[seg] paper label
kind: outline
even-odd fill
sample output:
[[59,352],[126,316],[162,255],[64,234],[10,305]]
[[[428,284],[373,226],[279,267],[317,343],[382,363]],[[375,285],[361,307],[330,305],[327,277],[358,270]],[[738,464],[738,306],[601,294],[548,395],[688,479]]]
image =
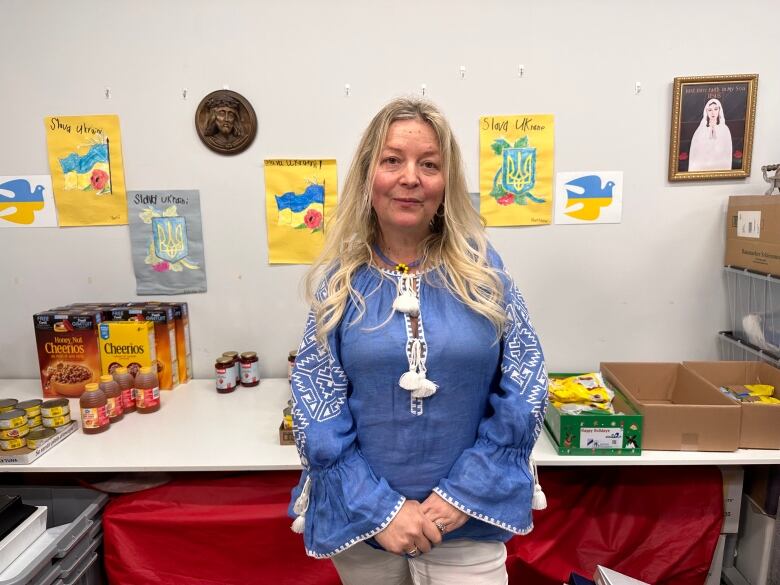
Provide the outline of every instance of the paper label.
[[235,388],[235,376],[233,366],[229,368],[220,368],[215,370],[216,376],[216,388],[219,390],[225,390]]
[[135,400],[134,399],[134,389],[132,388],[122,389],[122,404],[123,410],[131,409],[134,405]]
[[160,392],[159,387],[155,387],[146,389],[136,388],[136,404],[138,408],[149,408],[158,405],[159,403]]
[[122,414],[123,414],[122,403],[122,396],[117,397],[108,397],[106,406],[107,414],[110,419],[115,418]]
[[244,384],[257,382],[259,378],[258,369],[258,362],[254,362],[250,363],[241,363],[241,380]]
[[591,449],[600,449],[623,448],[623,428],[604,428],[580,428],[580,448]]
[[739,211],[737,218],[737,236],[756,239],[760,238],[761,216],[761,211]]
[[101,428],[109,423],[106,404],[95,408],[81,408],[82,423],[85,428]]

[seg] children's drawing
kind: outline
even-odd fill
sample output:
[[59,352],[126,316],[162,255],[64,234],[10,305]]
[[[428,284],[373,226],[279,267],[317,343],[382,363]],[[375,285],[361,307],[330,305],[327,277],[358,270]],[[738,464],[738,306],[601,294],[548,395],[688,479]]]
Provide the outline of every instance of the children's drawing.
[[125,192],[119,120],[114,114],[93,116],[54,116],[45,118],[45,124],[53,189],[61,226],[114,225],[127,223],[127,205]]
[[46,175],[35,175],[31,176],[8,176],[0,177],[0,227],[56,227],[57,223],[50,176]]
[[205,260],[198,190],[149,190],[145,191],[133,191],[128,194],[129,224],[132,257],[137,286],[136,290],[138,295],[181,294],[206,292],[207,286],[205,270]]
[[199,270],[198,264],[187,259],[189,252],[189,245],[186,218],[178,216],[176,205],[173,205],[161,211],[151,207],[145,208],[138,216],[144,224],[151,224],[151,236],[148,245],[148,254],[143,262],[156,272],[180,272],[184,270]]
[[489,226],[530,225],[550,224],[552,217],[552,181],[554,133],[553,132],[553,115],[521,115],[517,116],[489,116],[480,118],[480,212]]
[[270,263],[310,264],[321,252],[328,215],[335,209],[336,196],[336,160],[276,159],[265,161],[266,216]]
[[291,226],[296,229],[307,229],[314,233],[323,230],[323,216],[325,192],[325,185],[316,183],[317,179],[308,179],[309,184],[301,195],[291,192],[275,196],[278,212],[278,224]]
[[623,176],[622,172],[566,172],[558,173],[557,178],[555,209],[555,224],[606,223],[620,223],[622,214],[622,192]]

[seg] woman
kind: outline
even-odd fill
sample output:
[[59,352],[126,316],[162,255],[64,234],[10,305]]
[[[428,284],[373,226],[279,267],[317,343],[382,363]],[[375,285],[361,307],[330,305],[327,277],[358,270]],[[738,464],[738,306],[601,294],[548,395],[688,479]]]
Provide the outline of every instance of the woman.
[[345,584],[386,583],[507,583],[505,540],[532,530],[531,503],[544,507],[530,455],[542,426],[547,387],[543,356],[522,299],[495,251],[488,245],[482,224],[468,197],[460,151],[446,120],[431,103],[399,98],[381,109],[365,131],[347,177],[335,217],[327,226],[325,248],[306,279],[313,305],[292,376],[295,437],[304,470],[299,484],[293,491],[293,530],[303,532],[308,555],[320,558],[331,557]]
[[693,136],[690,149],[688,171],[725,170],[732,170],[732,140],[730,130],[725,121],[721,103],[718,99],[713,98],[708,100],[704,107],[702,119]]

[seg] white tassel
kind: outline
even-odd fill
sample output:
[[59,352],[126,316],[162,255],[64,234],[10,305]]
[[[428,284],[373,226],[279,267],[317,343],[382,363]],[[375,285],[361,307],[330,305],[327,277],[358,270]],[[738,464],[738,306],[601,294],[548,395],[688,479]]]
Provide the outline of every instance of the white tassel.
[[305,517],[301,515],[297,517],[294,521],[291,526],[292,531],[299,534],[303,534],[305,527]]
[[437,391],[438,387],[436,383],[428,379],[422,374],[418,389],[412,391],[412,396],[415,398],[424,398],[428,397],[432,395]]
[[311,484],[311,476],[307,476],[304,486],[300,494],[294,503],[293,510],[297,516],[290,528],[295,532],[300,534],[304,532],[305,524],[305,515],[308,509],[310,496]]
[[419,315],[419,302],[416,297],[408,291],[407,291],[396,297],[393,303],[393,309],[398,312],[409,314],[411,316],[415,316]]
[[417,391],[420,387],[420,374],[411,370],[406,372],[400,377],[399,381],[399,385],[404,389],[410,391]]
[[529,456],[529,467],[531,468],[533,480],[533,492],[531,506],[532,510],[541,510],[546,509],[547,505],[546,497],[538,480],[538,471],[534,460],[532,456]]
[[534,487],[534,493],[532,499],[532,510],[544,510],[547,506],[547,502],[546,497],[540,485],[535,482]]

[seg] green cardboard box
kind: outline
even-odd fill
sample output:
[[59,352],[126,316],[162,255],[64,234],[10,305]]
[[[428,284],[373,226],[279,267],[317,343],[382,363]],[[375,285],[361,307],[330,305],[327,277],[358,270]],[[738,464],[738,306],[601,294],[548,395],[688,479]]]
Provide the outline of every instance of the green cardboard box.
[[[591,455],[636,456],[641,455],[643,424],[643,416],[634,409],[618,390],[609,386],[615,393],[613,404],[616,414],[589,411],[579,414],[562,412],[549,403],[545,416],[546,427],[557,448],[559,455]],[[574,374],[557,375],[552,373],[551,377],[567,377]]]

